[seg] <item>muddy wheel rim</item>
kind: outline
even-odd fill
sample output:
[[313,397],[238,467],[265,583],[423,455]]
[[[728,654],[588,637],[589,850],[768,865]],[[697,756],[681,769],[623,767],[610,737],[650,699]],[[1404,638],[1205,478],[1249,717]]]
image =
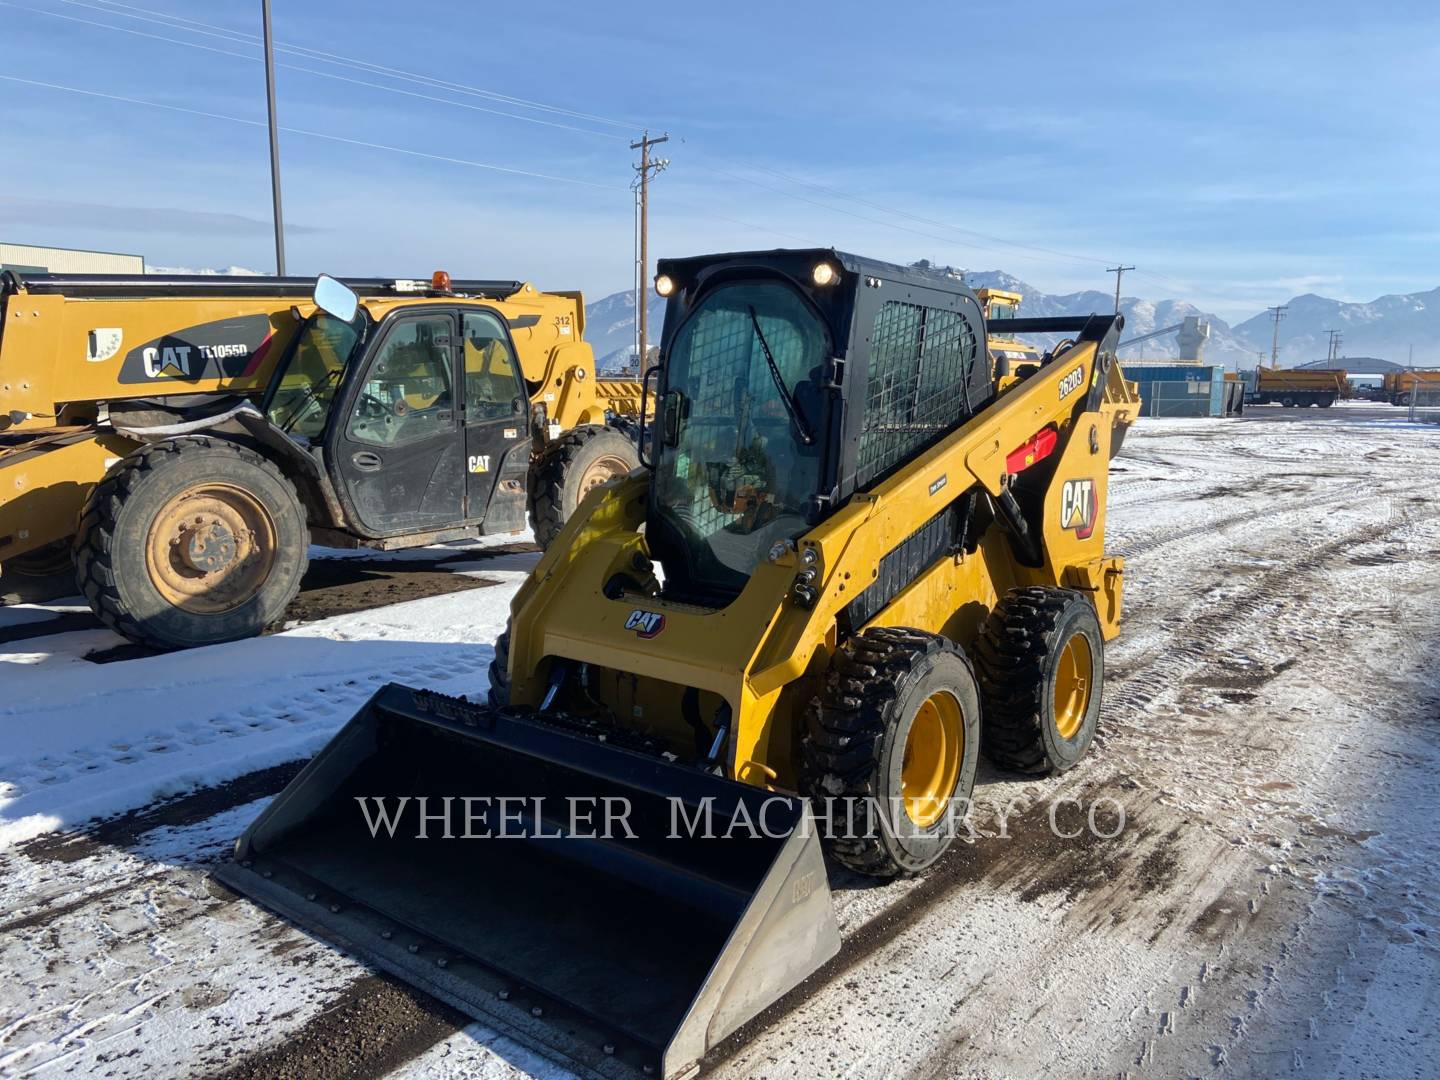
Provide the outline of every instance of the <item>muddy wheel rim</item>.
[[1069,639],[1060,655],[1055,678],[1054,709],[1056,727],[1061,737],[1070,740],[1079,732],[1089,708],[1092,685],[1092,654],[1088,640],[1081,634],[1075,634]]
[[941,691],[932,695],[921,704],[907,736],[901,767],[902,798],[907,815],[914,824],[923,828],[933,825],[943,815],[955,788],[964,751],[964,734],[960,704],[950,692]]
[[152,525],[147,546],[147,568],[151,583],[168,604],[193,614],[214,615],[231,611],[255,597],[269,577],[275,561],[277,544],[275,524],[269,512],[252,493],[230,484],[210,483],[194,486],[175,496],[161,508]]
[[591,490],[617,476],[628,475],[631,470],[631,465],[620,457],[612,455],[605,455],[592,462],[581,475],[578,486],[577,505]]

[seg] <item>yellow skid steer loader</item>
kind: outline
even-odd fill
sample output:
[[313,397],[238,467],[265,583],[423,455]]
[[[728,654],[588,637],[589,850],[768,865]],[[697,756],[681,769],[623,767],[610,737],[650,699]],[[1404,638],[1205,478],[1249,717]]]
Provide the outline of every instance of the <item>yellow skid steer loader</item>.
[[1109,459],[1138,405],[1114,358],[1121,318],[1010,319],[1007,333],[1072,334],[1036,363],[997,377],[990,364],[983,308],[966,286],[828,249],[731,254],[660,262],[656,288],[668,300],[647,466],[590,493],[516,595],[484,704],[393,684],[382,689],[246,831],[221,879],[362,957],[597,1074],[690,1075],[709,1050],[813,972],[840,947],[823,856],[864,875],[923,873],[949,848],[969,801],[981,749],[1003,767],[1039,773],[1072,767],[1091,744],[1099,714],[1105,641],[1118,631],[1123,565],[1103,549]]

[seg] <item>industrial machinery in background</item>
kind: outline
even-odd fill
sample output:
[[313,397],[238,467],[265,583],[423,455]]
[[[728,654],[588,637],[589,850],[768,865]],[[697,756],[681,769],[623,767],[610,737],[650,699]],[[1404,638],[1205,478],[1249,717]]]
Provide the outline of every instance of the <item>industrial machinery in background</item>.
[[857,873],[884,877],[925,872],[951,847],[984,751],[999,767],[1037,775],[1073,767],[1092,744],[1101,703],[1104,644],[1119,631],[1124,562],[1104,552],[1109,463],[1139,406],[1115,359],[1119,315],[1010,320],[1006,335],[1064,335],[1036,364],[994,376],[980,299],[961,283],[827,249],[661,260],[655,287],[668,298],[647,467],[590,492],[515,596],[509,627],[496,646],[487,705],[393,684],[380,690],[245,832],[221,880],[379,966],[605,1076],[635,1069],[687,1077],[707,1052],[832,957],[840,946],[822,853]]
[[209,644],[254,635],[279,618],[299,588],[310,544],[391,549],[524,529],[528,512],[540,544],[550,542],[588,489],[636,467],[641,384],[597,379],[579,293],[546,293],[520,281],[453,281],[441,271],[428,280],[356,280],[350,288],[331,278],[20,275],[7,270],[0,281],[0,598],[33,603],[80,589],[104,623],[134,641],[159,649]]
[[1017,340],[1010,335],[1009,324],[1018,317],[1019,307],[1023,300],[1023,294],[1010,291],[988,288],[977,288],[975,293],[987,321],[988,345],[992,363],[998,371],[1005,372],[1022,364],[1038,365],[1042,358],[1041,350],[1033,344]]
[[1315,406],[1323,408],[1331,407],[1335,401],[1349,396],[1349,385],[1346,371],[1338,369],[1260,367],[1246,376],[1251,380],[1246,397],[1247,403],[1259,405],[1279,404],[1287,408]]
[[1379,396],[1393,405],[1399,406],[1440,404],[1440,370],[1421,370],[1410,369],[1384,373]]
[[1125,349],[1141,343],[1174,334],[1177,340],[1178,356],[1179,361],[1187,363],[1203,363],[1203,351],[1211,333],[1210,323],[1198,316],[1185,316],[1180,323],[1173,324],[1142,335],[1135,336],[1120,343],[1117,349]]

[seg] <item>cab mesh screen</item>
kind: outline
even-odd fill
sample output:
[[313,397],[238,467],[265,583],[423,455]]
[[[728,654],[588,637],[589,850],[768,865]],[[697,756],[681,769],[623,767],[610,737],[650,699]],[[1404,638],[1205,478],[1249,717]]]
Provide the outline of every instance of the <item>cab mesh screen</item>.
[[977,338],[968,319],[959,313],[898,301],[888,301],[878,312],[871,339],[866,407],[857,460],[857,483],[864,487],[964,420],[979,403],[970,401],[973,368],[977,358]]

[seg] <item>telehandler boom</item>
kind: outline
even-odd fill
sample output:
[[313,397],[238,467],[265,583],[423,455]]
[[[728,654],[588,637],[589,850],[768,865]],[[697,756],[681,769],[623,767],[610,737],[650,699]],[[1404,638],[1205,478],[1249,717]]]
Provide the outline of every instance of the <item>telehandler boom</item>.
[[279,617],[300,585],[309,540],[332,546],[405,547],[524,528],[527,506],[538,541],[548,544],[588,488],[637,466],[633,434],[641,399],[639,383],[599,379],[584,331],[584,304],[578,293],[545,293],[519,281],[356,280],[352,286],[294,278],[26,275],[5,272],[0,280],[0,599],[26,602],[82,590],[101,620],[133,640],[161,649],[206,644],[255,634]]
[[1007,333],[1071,335],[1032,365],[995,377],[981,304],[965,286],[829,249],[741,253],[660,261],[656,289],[668,299],[647,467],[592,491],[514,597],[510,627],[496,644],[488,704],[395,685],[384,687],[246,831],[221,879],[362,957],[606,1076],[633,1069],[689,1076],[707,1052],[824,963],[840,946],[823,856],[863,875],[922,873],[948,850],[966,813],[981,750],[1002,768],[1039,774],[1073,767],[1091,745],[1100,712],[1104,643],[1119,631],[1123,562],[1103,551],[1109,462],[1139,403],[1115,362],[1120,316],[1011,320]]

